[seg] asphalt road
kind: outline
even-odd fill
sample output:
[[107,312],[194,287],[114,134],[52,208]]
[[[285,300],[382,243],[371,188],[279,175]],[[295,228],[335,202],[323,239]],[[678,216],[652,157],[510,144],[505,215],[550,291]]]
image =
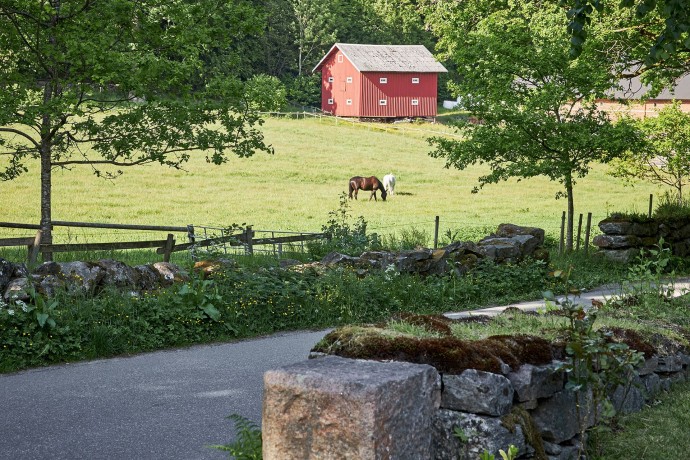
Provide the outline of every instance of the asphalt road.
[[151,353],[134,356],[48,367],[11,374],[0,375],[0,459],[14,460],[35,459],[226,459],[228,454],[205,446],[228,443],[234,436],[233,423],[225,417],[236,412],[260,424],[264,371],[304,360],[311,348],[326,332],[290,333],[233,343]]

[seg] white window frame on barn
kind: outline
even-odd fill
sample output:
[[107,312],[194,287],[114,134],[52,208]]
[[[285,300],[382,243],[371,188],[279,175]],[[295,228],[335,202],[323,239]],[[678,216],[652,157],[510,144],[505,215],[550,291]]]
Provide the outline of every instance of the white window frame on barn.
[[352,99],[346,99],[346,105],[352,105]]
[[332,105],[334,104],[334,100],[331,98],[327,100],[327,104]]
[[379,105],[382,106],[387,106],[387,100],[385,99],[380,99],[379,101]]
[[411,105],[414,106],[418,106],[419,104],[419,100],[417,99],[412,99],[411,101]]
[[382,84],[387,84],[387,77],[380,77],[379,81],[381,85]]
[[342,63],[343,61],[343,56],[342,54],[338,54],[337,57],[337,61],[338,63]]
[[412,77],[411,81],[413,85],[414,84],[419,84],[420,82],[420,81],[419,77]]
[[335,82],[334,81],[334,77],[333,76],[329,76],[328,78],[328,82],[331,83]]
[[346,78],[346,83],[352,83],[353,81],[353,77],[350,76]]

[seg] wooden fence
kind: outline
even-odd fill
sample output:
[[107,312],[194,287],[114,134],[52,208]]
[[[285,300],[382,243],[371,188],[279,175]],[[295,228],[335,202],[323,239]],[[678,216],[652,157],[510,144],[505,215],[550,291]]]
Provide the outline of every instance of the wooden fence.
[[[178,244],[173,234],[168,232],[166,239],[137,241],[89,243],[47,244],[42,242],[42,233],[39,225],[4,222],[0,222],[0,228],[8,228],[32,230],[36,231],[35,236],[29,237],[0,238],[0,247],[9,247],[26,246],[28,250],[28,261],[32,264],[37,262],[39,254],[49,254],[63,252],[139,249],[155,248],[157,254],[162,254],[165,262],[169,261],[172,253],[187,250],[193,251],[214,246],[242,246],[247,254],[254,254],[254,246],[267,245],[272,245],[279,248],[275,253],[281,255],[283,244],[302,243],[315,240],[328,238],[324,233],[301,233],[266,231],[261,232],[271,234],[271,236],[256,239],[256,232],[250,226],[239,233],[208,237],[206,231],[208,227],[204,227],[203,235],[196,235],[194,225],[180,226],[163,226],[53,221],[52,227],[68,227],[129,230],[171,232],[183,232],[187,234],[188,242]],[[286,236],[275,236],[276,233],[281,234],[290,233]]]

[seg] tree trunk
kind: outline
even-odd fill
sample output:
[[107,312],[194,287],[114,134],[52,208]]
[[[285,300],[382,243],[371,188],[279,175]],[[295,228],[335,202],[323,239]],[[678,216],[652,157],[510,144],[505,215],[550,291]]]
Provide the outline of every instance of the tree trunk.
[[[40,155],[41,171],[40,175],[41,187],[40,203],[41,215],[40,225],[41,229],[41,244],[52,244],[52,198],[51,194],[52,184],[52,151],[53,141],[51,133],[52,125],[52,117],[50,111],[50,104],[57,91],[57,63],[53,62],[44,84],[43,103],[43,112],[40,131]],[[57,26],[61,4],[60,0],[55,0],[50,4],[54,9],[54,14],[51,20],[51,28],[49,38],[49,42],[52,47],[56,47],[56,40],[52,29]],[[43,261],[52,261],[52,253],[48,252],[43,254]]]
[[[41,216],[40,224],[42,235],[41,240],[42,244],[52,244],[52,204],[51,200],[52,176],[52,146],[50,137],[51,118],[49,114],[44,114],[42,119],[40,160],[41,166],[40,180],[41,184],[40,204]],[[50,83],[46,83],[44,90],[44,103],[50,102],[51,92]],[[52,261],[52,253],[43,253],[43,261]]]
[[565,183],[566,190],[567,196],[567,215],[566,248],[566,252],[569,253],[573,251],[573,239],[574,217],[574,207],[572,177],[567,177]]

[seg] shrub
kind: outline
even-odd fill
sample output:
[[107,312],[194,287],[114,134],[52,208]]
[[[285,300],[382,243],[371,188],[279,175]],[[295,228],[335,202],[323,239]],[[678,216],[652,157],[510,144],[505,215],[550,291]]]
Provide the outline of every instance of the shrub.
[[327,224],[322,227],[322,232],[328,236],[328,242],[319,241],[308,244],[309,254],[318,259],[329,253],[334,251],[350,255],[357,256],[368,250],[375,250],[381,248],[381,241],[377,233],[367,234],[367,224],[362,215],[352,223],[352,218],[349,211],[349,206],[347,194],[344,191],[340,196],[338,209],[329,212],[329,218]]

